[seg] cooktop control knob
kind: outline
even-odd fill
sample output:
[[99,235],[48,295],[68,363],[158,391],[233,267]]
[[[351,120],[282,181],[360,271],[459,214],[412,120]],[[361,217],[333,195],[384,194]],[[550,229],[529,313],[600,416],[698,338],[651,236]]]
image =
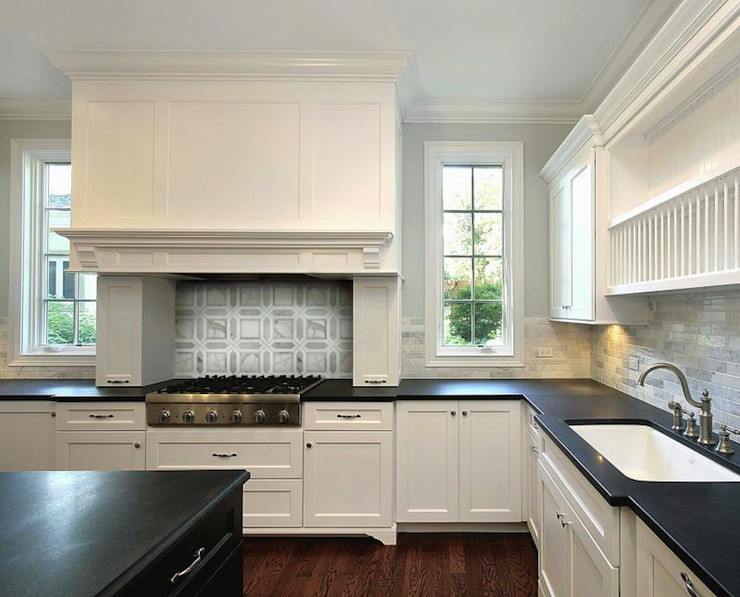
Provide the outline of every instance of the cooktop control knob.
[[159,423],[167,423],[169,422],[171,418],[171,414],[169,410],[163,409],[159,414]]
[[241,411],[237,409],[236,409],[232,412],[231,417],[231,421],[234,423],[239,423],[243,420],[242,419],[243,416]]
[[218,413],[212,410],[207,412],[205,416],[206,422],[211,423],[216,423],[218,420]]
[[279,412],[277,416],[278,423],[283,424],[287,423],[289,420],[290,416],[288,411],[284,409],[280,411]]
[[182,415],[182,419],[184,423],[190,423],[194,422],[195,417],[195,413],[191,410],[185,410]]
[[264,423],[266,418],[265,411],[261,409],[258,409],[254,414],[254,419],[255,423]]

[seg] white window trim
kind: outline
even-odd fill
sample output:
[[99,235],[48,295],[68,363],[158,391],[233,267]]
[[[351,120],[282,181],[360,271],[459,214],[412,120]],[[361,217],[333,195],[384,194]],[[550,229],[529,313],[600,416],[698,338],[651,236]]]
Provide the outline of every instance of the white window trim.
[[[30,247],[24,242],[25,232],[32,228],[36,234],[36,229],[25,207],[37,191],[39,168],[45,161],[70,161],[71,144],[69,139],[11,139],[10,206],[9,311],[8,366],[95,366],[95,347],[43,347],[32,352],[24,351],[24,346],[30,345],[27,336],[30,329],[38,325],[34,320],[38,315],[37,310],[29,308],[24,296],[25,289],[31,287],[31,296],[38,296],[38,272],[40,256],[31,252],[31,246],[35,247],[38,243],[32,242]],[[27,263],[33,264],[28,269],[23,266]]]
[[[523,367],[525,354],[524,339],[524,241],[523,235],[524,187],[523,157],[524,147],[522,142],[471,142],[427,141],[425,145],[425,291],[425,361],[427,367]],[[442,347],[443,298],[441,293],[443,272],[442,253],[442,167],[449,165],[488,165],[497,163],[504,164],[504,195],[503,199],[504,219],[504,318],[503,325],[512,341],[510,346],[499,349],[495,347]]]

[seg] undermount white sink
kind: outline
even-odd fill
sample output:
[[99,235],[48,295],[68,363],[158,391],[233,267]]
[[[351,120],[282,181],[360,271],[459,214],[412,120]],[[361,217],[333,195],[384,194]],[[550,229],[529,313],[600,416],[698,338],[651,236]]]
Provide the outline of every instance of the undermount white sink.
[[693,482],[740,481],[740,476],[667,435],[647,425],[635,424],[574,424],[570,427],[623,474],[632,479],[642,481],[674,481]]

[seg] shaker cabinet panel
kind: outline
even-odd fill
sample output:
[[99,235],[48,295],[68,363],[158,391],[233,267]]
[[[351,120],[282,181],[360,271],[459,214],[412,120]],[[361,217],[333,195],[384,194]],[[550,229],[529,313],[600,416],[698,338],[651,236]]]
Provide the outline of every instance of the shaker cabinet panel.
[[57,470],[145,470],[145,431],[62,431],[56,433],[55,447],[56,465]]
[[0,401],[0,471],[39,470],[54,470],[54,418],[53,403],[44,401],[12,401]]

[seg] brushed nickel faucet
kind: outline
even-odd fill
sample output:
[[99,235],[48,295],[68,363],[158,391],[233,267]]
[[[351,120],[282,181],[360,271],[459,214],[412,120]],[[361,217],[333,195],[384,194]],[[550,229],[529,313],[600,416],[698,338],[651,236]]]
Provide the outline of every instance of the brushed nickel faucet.
[[[640,373],[637,382],[640,386],[644,386],[645,380],[649,373],[657,369],[666,369],[672,371],[678,378],[685,398],[688,403],[693,406],[702,410],[699,417],[700,423],[700,429],[698,442],[703,445],[710,446],[715,444],[717,440],[713,437],[712,426],[711,401],[707,388],[702,393],[702,397],[700,402],[695,400],[691,397],[686,377],[677,367],[668,363],[660,362],[649,366]],[[682,427],[682,419],[677,420],[677,411],[679,407],[673,400],[668,406],[673,410],[674,416],[674,423],[673,428]]]

